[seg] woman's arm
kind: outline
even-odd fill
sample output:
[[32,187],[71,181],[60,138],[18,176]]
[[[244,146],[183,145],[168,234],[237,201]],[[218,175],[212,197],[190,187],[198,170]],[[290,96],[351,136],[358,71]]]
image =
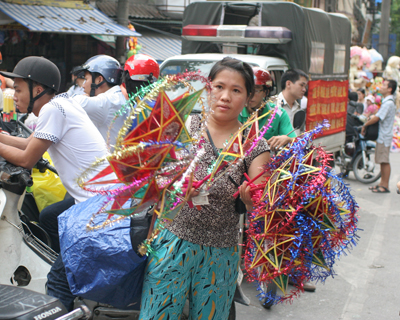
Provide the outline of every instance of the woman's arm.
[[[248,170],[248,174],[251,179],[259,175],[262,171],[265,164],[270,161],[270,152],[264,152],[255,158],[252,162]],[[253,202],[251,198],[250,187],[246,181],[239,188],[240,193],[240,197],[246,206],[247,211],[253,211]],[[265,179],[265,175],[258,177],[258,179],[254,181],[254,185],[260,183]]]

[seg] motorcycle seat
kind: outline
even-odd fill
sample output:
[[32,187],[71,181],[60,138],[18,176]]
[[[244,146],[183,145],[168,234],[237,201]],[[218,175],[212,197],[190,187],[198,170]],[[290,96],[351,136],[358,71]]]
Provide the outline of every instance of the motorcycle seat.
[[66,309],[58,299],[20,287],[8,285],[0,285],[0,320],[37,320],[41,319],[52,320],[57,318],[67,313]]

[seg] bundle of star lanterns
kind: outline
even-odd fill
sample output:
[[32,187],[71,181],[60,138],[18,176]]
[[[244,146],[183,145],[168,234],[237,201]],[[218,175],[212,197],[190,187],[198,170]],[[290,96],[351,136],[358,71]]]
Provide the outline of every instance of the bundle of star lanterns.
[[[340,178],[327,166],[331,158],[322,148],[310,146],[311,138],[321,132],[326,123],[299,137],[288,147],[277,154],[265,168],[266,181],[261,185],[256,186],[252,185],[253,199],[256,203],[255,210],[250,214],[245,257],[245,265],[249,279],[257,283],[260,300],[265,299],[274,304],[291,300],[303,291],[303,282],[308,281],[323,281],[328,277],[334,275],[333,266],[338,257],[357,243],[357,213],[358,206],[347,187]],[[281,290],[276,294],[266,289],[272,281]],[[290,279],[294,287],[287,287]]]
[[[206,126],[209,111],[202,105],[203,112],[201,130],[194,136],[190,135],[185,125],[185,121],[196,103],[201,102],[202,90],[194,91],[188,80],[199,80],[205,83],[205,88],[210,89],[210,83],[197,73],[186,73],[181,75],[165,77],[144,88],[130,98],[117,114],[116,118],[127,112],[131,112],[119,132],[114,150],[110,155],[96,161],[78,180],[78,184],[87,191],[107,197],[101,209],[94,213],[87,226],[88,231],[99,229],[154,206],[158,219],[152,234],[140,248],[142,254],[152,253],[151,242],[167,223],[173,220],[186,203],[193,205],[188,199],[191,186],[210,190],[217,179],[235,169],[245,157],[250,154],[273,121],[275,109],[264,116],[271,115],[268,123],[259,131],[256,116],[251,117],[232,137],[226,144],[219,157],[209,169],[210,174],[201,181],[192,182],[192,178],[198,164],[204,154],[204,136],[202,132]],[[168,89],[177,85],[188,87],[187,93],[171,101],[166,93]],[[144,110],[148,115],[141,120],[133,129],[132,123]],[[92,177],[91,173],[100,166],[102,170]],[[94,219],[103,214],[105,219]]]
[[[95,225],[93,219],[89,222],[88,229],[95,229],[104,227],[125,217],[132,215],[157,203],[162,192],[171,185],[188,166],[192,160],[187,148],[192,141],[184,124],[186,118],[201,95],[201,91],[186,94],[173,101],[169,99],[165,92],[168,87],[182,81],[177,77],[169,77],[140,90],[136,95],[132,96],[126,105],[122,107],[117,117],[126,112],[131,112],[119,133],[114,150],[111,154],[98,160],[79,177],[78,183],[83,189],[96,194],[107,195],[107,202],[101,210],[94,214],[107,213],[106,219],[99,225]],[[144,110],[151,110],[150,114],[133,129],[132,125],[133,120]],[[92,177],[88,178],[93,170],[99,167],[103,168],[99,173]],[[126,207],[126,203],[131,200],[134,205]],[[112,207],[104,211],[110,201]]]

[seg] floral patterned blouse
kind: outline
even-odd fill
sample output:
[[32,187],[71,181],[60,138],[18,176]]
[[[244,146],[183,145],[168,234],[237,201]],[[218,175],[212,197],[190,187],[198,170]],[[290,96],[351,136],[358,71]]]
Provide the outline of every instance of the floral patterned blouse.
[[[215,247],[230,247],[238,244],[239,236],[239,215],[235,210],[235,201],[233,194],[238,190],[234,183],[230,180],[229,175],[239,186],[241,178],[245,172],[245,167],[242,162],[235,172],[227,173],[215,182],[215,186],[208,196],[209,205],[202,205],[200,211],[195,207],[190,209],[187,203],[181,211],[167,227],[172,233],[181,238],[196,244]],[[211,143],[207,139],[201,146],[205,149],[205,153],[199,162],[194,174],[195,180],[201,180],[209,174],[208,170],[216,159]],[[261,139],[250,155],[244,158],[247,168],[249,168],[253,159],[265,152],[269,151],[269,147],[265,139]],[[189,129],[190,133],[200,130],[200,116],[196,115],[192,117]]]

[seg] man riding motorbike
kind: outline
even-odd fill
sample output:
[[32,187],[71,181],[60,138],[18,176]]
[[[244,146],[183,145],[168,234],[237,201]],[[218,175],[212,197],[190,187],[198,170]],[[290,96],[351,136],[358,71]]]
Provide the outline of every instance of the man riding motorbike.
[[[55,95],[61,84],[61,75],[56,65],[43,57],[30,56],[23,59],[16,65],[13,72],[0,72],[4,76],[14,79],[14,101],[20,112],[25,113],[33,112],[38,118],[37,126],[35,131],[28,139],[0,134],[0,156],[15,165],[30,169],[34,166],[44,153],[48,151],[64,186],[71,197],[62,201],[49,206],[40,213],[40,224],[49,235],[52,243],[51,247],[57,252],[59,251],[58,228],[57,216],[74,204],[88,199],[91,195],[77,186],[75,180],[81,170],[87,168],[98,158],[105,156],[107,152],[104,140],[83,109],[66,94]],[[98,168],[93,173],[94,175],[102,169]]]

